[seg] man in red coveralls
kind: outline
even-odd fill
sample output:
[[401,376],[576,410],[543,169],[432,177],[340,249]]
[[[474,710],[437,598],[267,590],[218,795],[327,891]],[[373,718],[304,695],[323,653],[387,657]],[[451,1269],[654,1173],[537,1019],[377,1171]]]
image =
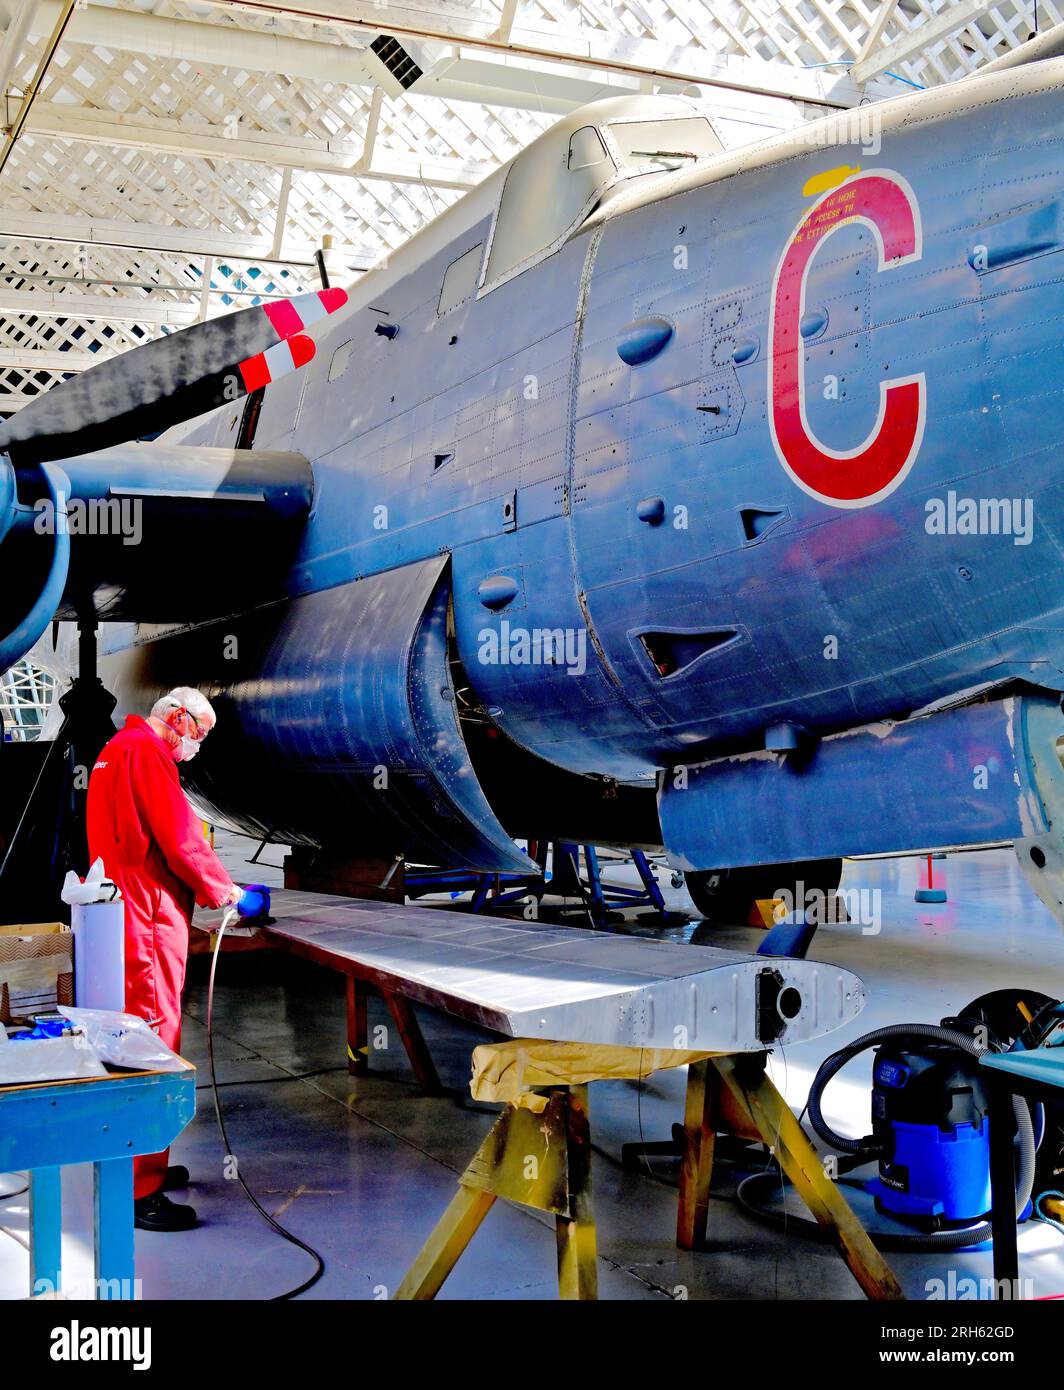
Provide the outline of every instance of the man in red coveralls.
[[[90,862],[101,856],[108,877],[119,886],[125,905],[125,940],[126,1010],[149,1021],[169,1048],[180,1050],[181,998],[187,958],[190,919],[196,905],[212,908],[234,905],[242,916],[256,916],[270,907],[268,889],[237,887],[206,840],[181,787],[176,763],[191,760],[216,721],[213,709],[202,692],[180,686],[156,702],[148,719],[128,715],[124,726],[102,750],[90,776],[87,811]],[[168,1151],[134,1159],[134,1224],[143,1229],[169,1231],[189,1229],[197,1223],[194,1209],[171,1202],[165,1192],[186,1186],[190,1177],[185,1167],[168,1167]]]

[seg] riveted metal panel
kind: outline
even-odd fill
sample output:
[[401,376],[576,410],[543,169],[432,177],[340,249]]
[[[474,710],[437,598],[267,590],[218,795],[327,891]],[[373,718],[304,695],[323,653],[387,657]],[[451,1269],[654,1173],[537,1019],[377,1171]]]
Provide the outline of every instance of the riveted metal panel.
[[780,1022],[779,1038],[786,1044],[822,1035],[851,1021],[865,1004],[865,988],[857,976],[835,966],[809,961],[761,957],[714,947],[691,946],[539,924],[460,915],[440,909],[362,903],[309,893],[282,893],[275,900],[276,923],[268,930],[292,947],[432,1005],[510,1036],[629,1046],[731,1051],[760,1050],[765,1044],[758,1031],[756,988],[759,975],[770,969],[801,996],[795,1017]]

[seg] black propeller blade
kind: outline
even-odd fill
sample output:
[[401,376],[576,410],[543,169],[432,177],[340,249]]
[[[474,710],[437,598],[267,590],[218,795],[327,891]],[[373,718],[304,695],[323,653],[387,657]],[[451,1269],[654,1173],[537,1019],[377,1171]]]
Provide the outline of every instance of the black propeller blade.
[[96,451],[163,430],[241,396],[305,364],[314,356],[314,342],[300,330],[344,306],[348,298],[344,289],[328,289],[251,308],[192,326],[94,366],[38,397],[0,427],[0,453],[7,453],[15,465],[35,464]]

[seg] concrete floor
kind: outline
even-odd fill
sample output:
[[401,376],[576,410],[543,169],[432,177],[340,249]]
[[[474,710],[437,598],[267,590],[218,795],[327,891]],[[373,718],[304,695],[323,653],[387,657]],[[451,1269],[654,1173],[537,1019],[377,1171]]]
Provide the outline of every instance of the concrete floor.
[[[227,1123],[241,1170],[268,1209],[323,1254],[327,1271],[307,1298],[388,1298],[453,1193],[455,1179],[492,1123],[493,1111],[468,1098],[469,1053],[479,1036],[467,1026],[424,1010],[421,1021],[449,1095],[425,1099],[413,1083],[397,1037],[372,1056],[372,1076],[351,1079],[344,1068],[344,1011],[341,978],[309,964],[272,955],[223,957],[216,1006],[215,1050]],[[949,903],[931,908],[913,903],[918,864],[914,859],[847,864],[844,886],[867,891],[872,922],[820,929],[812,954],[856,970],[869,985],[870,1003],[856,1024],[819,1041],[779,1050],[772,1064],[773,1077],[798,1111],[819,1061],[848,1038],[887,1022],[935,1021],[989,989],[1022,984],[1064,998],[1064,935],[1023,883],[1010,852],[953,856],[947,863]],[[858,1299],[859,1289],[834,1251],[751,1219],[733,1204],[737,1168],[718,1164],[707,1250],[685,1255],[673,1248],[676,1164],[657,1158],[651,1175],[628,1174],[618,1162],[623,1142],[666,1136],[682,1112],[683,1073],[667,1071],[642,1084],[602,1081],[591,1088],[595,1200],[602,1299]],[[137,1234],[138,1270],[145,1299],[268,1298],[300,1282],[312,1269],[308,1256],[277,1238],[223,1173],[224,1151],[216,1128],[205,1064],[206,961],[200,958],[191,968],[183,1052],[200,1067],[198,1116],[177,1142],[172,1156],[192,1169],[194,1185],[187,1195],[203,1218],[199,1230],[179,1235]],[[498,1202],[440,1294],[447,1299],[550,1299],[556,1297],[554,1234],[547,1219]],[[76,1296],[91,1279],[91,1169],[70,1169],[65,1184],[67,1290]],[[933,1279],[990,1278],[988,1252],[890,1255],[909,1298],[926,1299]],[[1034,1296],[1064,1293],[1064,1238],[1043,1224],[1029,1224],[1020,1235],[1022,1273]],[[0,1236],[0,1297],[20,1297],[26,1285],[25,1196],[0,1201],[0,1223],[15,1239]],[[829,1091],[828,1119],[850,1134],[868,1133],[868,1067],[867,1059],[853,1064]],[[234,877],[279,882],[278,870],[247,867],[250,842],[226,836],[218,843]],[[761,935],[752,928],[718,933],[719,944],[754,949]],[[884,1222],[861,1195],[853,1203],[870,1225]],[[387,1020],[381,1004],[371,1002],[370,1027]],[[684,906],[686,894],[668,890],[670,905]],[[264,856],[279,865],[276,846]]]

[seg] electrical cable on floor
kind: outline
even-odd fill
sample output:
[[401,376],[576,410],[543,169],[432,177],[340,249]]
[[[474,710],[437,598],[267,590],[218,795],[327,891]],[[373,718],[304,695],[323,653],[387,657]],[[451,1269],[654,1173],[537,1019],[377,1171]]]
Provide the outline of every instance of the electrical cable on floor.
[[[810,1239],[829,1242],[833,1240],[833,1234],[814,1220],[787,1213],[785,1201],[781,1212],[764,1204],[770,1192],[761,1189],[777,1188],[777,1175],[769,1169],[749,1176],[737,1185],[736,1198],[739,1206],[746,1212],[784,1231],[789,1223]],[[877,1249],[884,1252],[939,1251],[951,1248],[942,1241],[942,1236],[951,1236],[953,1249],[966,1250],[989,1241],[992,1233],[988,1216],[968,1227],[928,1234],[884,1231],[866,1227],[868,1236]],[[849,1181],[839,1177],[838,1184],[863,1192],[867,1190],[859,1180]],[[1039,1219],[1064,1233],[1064,1229],[1048,1216],[1038,1213]],[[779,1177],[785,1182],[781,1169]]]
[[643,1072],[643,1059],[644,1051],[641,1047],[638,1066],[638,1075],[636,1085],[637,1115],[641,1159],[645,1165],[647,1175],[656,1179],[646,1146],[642,1120],[641,1107],[642,1086],[644,1081]]
[[4,1226],[0,1226],[0,1233],[8,1236],[28,1252],[30,1251],[30,1245],[28,1239],[16,1232]]
[[[286,1301],[297,1297],[318,1282],[325,1270],[324,1260],[316,1250],[282,1225],[265,1208],[253,1192],[244,1177],[238,1160],[235,1164],[236,1176],[247,1198],[270,1227],[287,1241],[305,1251],[316,1262],[316,1270],[310,1277],[294,1288],[274,1297],[270,1301]],[[216,969],[224,932],[236,914],[228,911],[216,935],[208,986],[206,1026],[208,1055],[215,1112],[227,1158],[234,1158],[224,1121],[216,1073],[213,1046],[213,1003]]]
[[[13,1199],[30,1191],[28,1180],[24,1185],[10,1192],[0,1193],[0,1201]],[[28,1250],[29,1246],[25,1239],[17,1233],[4,1226],[0,1226],[0,1232],[8,1236],[21,1246]]]
[[[240,1087],[308,1080],[323,1075],[339,1073],[347,1073],[348,1067],[341,1065],[332,1067],[322,1068],[304,1073],[287,1073],[274,1077],[263,1077],[217,1084],[218,1089],[240,1086]],[[195,1091],[210,1090],[215,1089],[210,1082],[195,1086]]]

